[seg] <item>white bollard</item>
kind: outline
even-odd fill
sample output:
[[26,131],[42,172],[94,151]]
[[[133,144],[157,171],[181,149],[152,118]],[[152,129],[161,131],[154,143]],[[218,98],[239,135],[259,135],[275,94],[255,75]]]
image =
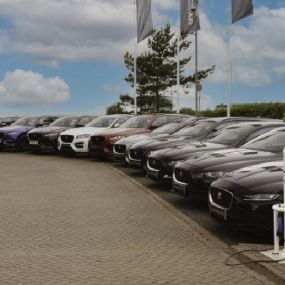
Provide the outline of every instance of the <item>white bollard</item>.
[[[277,255],[285,255],[285,149],[284,147],[283,154],[283,158],[284,162],[283,167],[283,174],[284,172],[283,179],[283,204],[277,204],[272,207],[273,209],[273,218],[274,228],[273,226],[274,232],[273,234],[274,238],[274,249],[272,253],[272,254]],[[276,233],[277,233],[278,223],[278,215],[279,213],[283,213],[284,220],[283,227],[283,236],[284,242],[283,249],[280,253],[279,241],[279,238]]]
[[[283,167],[283,204],[277,204],[272,206],[273,212],[273,229],[274,247],[273,251],[271,250],[262,252],[264,255],[276,261],[280,261],[281,263],[285,263],[284,261],[285,257],[285,149],[284,147],[283,154],[283,158],[284,162]],[[280,244],[279,236],[277,236],[278,222],[278,214],[283,213],[284,220],[283,223],[283,227],[284,241],[283,248],[284,249],[280,250],[279,242]]]
[[[277,255],[281,254],[285,254],[285,245],[284,243],[283,249],[284,250],[280,251],[279,242],[279,238],[276,233],[277,233],[278,223],[278,215],[279,213],[283,213],[285,217],[285,205],[283,204],[277,204],[272,207],[273,209],[273,213],[274,231],[273,235],[274,237],[274,249],[272,253],[273,254]],[[283,232],[284,234],[284,230],[283,228]]]

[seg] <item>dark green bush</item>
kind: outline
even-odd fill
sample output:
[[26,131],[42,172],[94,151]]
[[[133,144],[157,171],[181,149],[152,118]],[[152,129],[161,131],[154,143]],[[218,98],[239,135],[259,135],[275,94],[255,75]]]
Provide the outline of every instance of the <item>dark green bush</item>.
[[[285,119],[285,103],[276,103],[270,102],[272,103],[259,103],[237,104],[233,104],[231,111],[231,116],[236,116],[257,117],[261,117],[279,119]],[[200,112],[200,116],[209,117],[219,117],[226,116],[227,110],[223,108],[218,108],[213,110],[209,109]],[[192,115],[196,113],[193,110],[189,108],[184,108],[179,111],[182,113]]]

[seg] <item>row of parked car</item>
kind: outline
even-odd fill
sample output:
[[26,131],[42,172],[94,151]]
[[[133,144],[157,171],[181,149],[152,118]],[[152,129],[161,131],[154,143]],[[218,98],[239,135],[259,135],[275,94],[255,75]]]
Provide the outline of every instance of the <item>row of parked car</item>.
[[283,150],[285,146],[285,124],[281,121],[272,119],[239,117],[199,118],[176,114],[149,114],[136,116],[122,114],[95,117],[91,116],[65,116],[61,117],[49,116],[19,118],[10,126],[0,127],[0,148],[15,148],[19,151],[28,150],[36,152],[58,151],[64,155],[73,155],[77,153],[85,153],[101,159],[106,158],[125,163],[144,172],[148,178],[164,185],[165,189],[174,190],[177,194],[182,195],[188,199],[202,199],[208,201],[210,214],[239,228],[253,230],[272,231],[272,205],[283,201]]

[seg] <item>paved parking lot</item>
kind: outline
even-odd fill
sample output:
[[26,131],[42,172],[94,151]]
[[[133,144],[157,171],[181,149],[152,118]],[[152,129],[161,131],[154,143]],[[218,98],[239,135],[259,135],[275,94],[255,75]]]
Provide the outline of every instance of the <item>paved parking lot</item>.
[[8,153],[1,152],[0,191],[0,211],[1,215],[0,232],[0,284],[154,284],[271,284],[267,279],[244,267],[225,267],[224,262],[227,255],[211,237],[198,231],[193,223],[146,189],[139,186],[109,165],[88,160],[63,158],[55,156]]

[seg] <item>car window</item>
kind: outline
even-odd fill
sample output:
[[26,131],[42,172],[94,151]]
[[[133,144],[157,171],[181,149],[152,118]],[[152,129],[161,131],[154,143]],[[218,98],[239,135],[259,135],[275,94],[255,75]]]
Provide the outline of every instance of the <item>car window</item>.
[[77,122],[78,122],[78,117],[61,117],[56,120],[51,124],[50,125],[50,126],[67,127],[75,127]]
[[185,126],[185,123],[181,123],[181,122],[179,123],[169,123],[157,128],[157,129],[154,130],[153,133],[158,134],[170,134],[178,130],[184,126]]
[[245,139],[244,143],[248,142],[254,139],[260,135],[261,135],[267,132],[272,130],[275,127],[269,127],[267,128],[263,128],[256,131],[251,134]]
[[132,117],[129,116],[123,116],[119,118],[115,123],[113,127],[116,128],[120,127],[120,126],[130,118]]
[[168,117],[166,116],[161,116],[157,118],[153,121],[152,126],[160,127],[161,126],[167,123],[168,121],[169,123]]
[[224,129],[224,128],[229,126],[230,125],[234,124],[236,122],[230,121],[226,122],[225,122],[218,124],[215,128],[215,130],[220,130]]
[[195,124],[189,125],[185,127],[174,133],[175,136],[185,136],[200,137],[208,132],[215,124],[215,122],[207,121],[205,122],[200,122]]
[[26,126],[32,126],[36,125],[39,120],[39,118],[22,118],[18,120],[14,123],[11,125]]
[[247,127],[232,127],[224,129],[219,132],[215,133],[212,137],[213,138],[206,140],[209,142],[227,145],[234,145],[234,144],[239,142],[253,129],[253,128],[249,126]]
[[124,123],[121,126],[121,128],[143,128],[147,126],[151,121],[153,116],[151,115],[142,115],[131,118]]
[[76,124],[76,126],[83,126],[83,127],[87,125],[92,119],[94,119],[93,117],[88,116],[80,118]]
[[106,128],[111,126],[114,121],[119,117],[117,116],[101,116],[96,118],[86,125],[86,127],[91,127]]
[[274,131],[268,132],[241,146],[242,148],[246,148],[248,149],[266,151],[275,152],[277,153],[282,152],[285,146],[285,130],[278,130]]

